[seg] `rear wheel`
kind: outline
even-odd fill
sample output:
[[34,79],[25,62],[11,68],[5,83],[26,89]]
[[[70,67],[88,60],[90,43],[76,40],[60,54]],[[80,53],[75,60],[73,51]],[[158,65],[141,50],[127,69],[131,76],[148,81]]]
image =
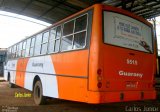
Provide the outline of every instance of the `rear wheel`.
[[46,100],[46,98],[47,97],[43,96],[43,91],[41,81],[36,81],[35,85],[34,86],[34,92],[33,90],[34,98],[34,102],[38,105],[40,105],[45,104]]

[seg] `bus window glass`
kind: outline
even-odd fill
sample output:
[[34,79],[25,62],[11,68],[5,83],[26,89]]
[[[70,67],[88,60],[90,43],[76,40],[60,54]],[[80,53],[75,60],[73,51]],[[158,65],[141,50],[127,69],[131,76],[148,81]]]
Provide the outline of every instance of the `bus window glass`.
[[47,43],[48,42],[49,32],[48,31],[44,33],[43,34],[43,43]]
[[51,53],[54,51],[55,40],[51,40],[50,39],[49,44],[48,52]]
[[31,47],[30,49],[30,53],[29,56],[33,56],[34,48],[35,47]]
[[29,56],[33,56],[34,48],[35,41],[35,37],[32,37],[31,42],[30,51],[29,52]]
[[65,37],[62,38],[61,49],[63,51],[71,50],[72,49],[72,45],[73,35]]
[[16,58],[16,50],[17,46],[15,45],[14,44],[13,51],[13,58]]
[[[67,51],[72,49],[72,45],[73,35],[74,21],[73,19],[72,21],[65,23],[63,29],[63,35],[61,45],[61,51]],[[68,35],[70,36],[67,36]]]
[[6,58],[11,59],[11,48],[8,48],[7,51],[7,55],[8,57]]
[[63,32],[63,36],[68,35],[73,33],[74,23],[73,19],[72,21],[68,22],[64,24]]
[[59,39],[61,36],[61,26],[58,26],[57,29],[56,35],[56,39]]
[[47,50],[48,40],[49,34],[48,30],[47,32],[43,33],[42,45],[41,54],[46,54]]
[[58,52],[59,50],[60,41],[61,33],[61,26],[58,26],[57,29],[55,42],[55,48],[54,52]]
[[25,57],[28,57],[29,55],[30,46],[31,42],[31,38],[29,38],[28,40],[27,38],[26,49]]
[[85,32],[81,32],[74,35],[74,41],[73,45],[74,49],[80,49],[85,47],[85,43],[86,31]]
[[25,55],[26,45],[26,41],[24,41],[23,44],[22,53],[22,57],[26,56]]
[[35,41],[35,37],[33,37],[31,43],[31,47],[34,47]]
[[12,48],[10,46],[9,53],[10,53],[9,58],[10,60],[12,57]]
[[76,19],[75,26],[75,32],[78,32],[86,29],[87,23],[87,15],[84,15]]
[[11,60],[12,56],[12,49],[11,46],[9,51],[10,53],[9,57]]
[[42,34],[38,34],[36,37],[35,48],[34,53],[35,57],[36,55],[40,55],[41,46],[42,38]]
[[51,40],[55,39],[56,35],[56,28],[52,28],[54,29],[51,29],[50,34],[50,40]]
[[42,43],[42,47],[41,54],[46,54],[47,50],[47,43],[43,44]]
[[55,40],[55,51],[53,52],[58,52],[59,51],[60,39],[56,39],[58,40]]
[[18,52],[20,52],[18,54],[20,55],[17,57],[21,57],[22,53],[22,42],[20,42],[19,44],[19,48]]
[[16,57],[19,57],[19,42],[17,45]]
[[148,26],[142,22],[139,21],[130,17],[120,14],[112,12],[104,11],[104,31],[104,43],[105,43],[109,44],[126,48],[137,50],[141,51],[146,52],[152,53],[153,52],[152,41],[152,31],[151,27]]
[[73,45],[73,49],[81,49],[85,47],[86,39],[87,25],[87,14],[86,14],[82,16],[81,16],[76,19],[75,26],[74,34],[74,38],[73,41],[74,39]]
[[51,29],[50,34],[49,43],[48,52],[50,53],[54,51],[54,46],[56,34],[56,28],[52,28],[54,29]]
[[13,45],[11,48],[11,59],[13,59]]

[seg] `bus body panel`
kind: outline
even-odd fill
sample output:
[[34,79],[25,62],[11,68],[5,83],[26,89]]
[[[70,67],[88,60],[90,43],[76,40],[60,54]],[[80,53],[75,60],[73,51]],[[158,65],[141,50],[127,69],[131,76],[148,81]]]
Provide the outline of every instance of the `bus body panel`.
[[54,65],[56,74],[67,76],[80,77],[87,77],[88,75],[88,48],[87,50],[83,50],[70,52],[66,52],[59,54],[53,54],[52,57],[52,62]]
[[[13,61],[18,64],[17,65],[16,70],[17,68],[16,77],[16,83],[13,83],[21,87],[23,87],[30,90],[33,90],[33,83],[35,76],[39,76],[40,79],[42,83],[43,91],[43,95],[46,96],[57,98],[72,100],[85,102],[86,100],[87,85],[88,69],[88,50],[81,50],[81,51],[66,53],[58,54],[29,58],[23,59],[25,58],[19,59],[17,62]],[[68,90],[73,89],[70,91]],[[11,76],[13,76],[12,73]]]
[[[114,46],[108,45],[104,45],[103,51],[107,51],[108,52],[103,52],[104,58],[103,56],[104,69],[103,67],[104,80],[104,84],[107,83],[108,83],[108,88],[104,87],[104,90],[108,91],[112,91],[131,90],[152,90],[153,88],[154,70],[153,66],[154,62],[154,55],[137,51],[129,50],[130,49],[119,48]],[[120,63],[122,64],[117,64]],[[118,87],[117,85],[118,83]]]
[[89,66],[89,77],[88,81],[89,81],[88,87],[90,91],[98,91],[97,84],[98,84],[97,79],[97,71],[98,69],[102,69],[103,65],[102,60],[100,60],[102,56],[100,52],[101,52],[101,48],[102,38],[102,5],[95,5],[94,9],[93,18],[92,28],[90,49]]
[[[11,60],[7,62],[5,73],[7,74],[3,74],[5,75],[5,80],[8,80],[8,71],[10,74],[10,81],[15,84],[16,82],[15,78],[16,80],[16,70],[17,64],[17,60]],[[6,71],[7,69],[7,72]]]
[[88,50],[80,50],[82,51],[67,52],[65,53],[52,55],[52,61],[54,65],[56,74],[57,74],[57,79],[59,95],[59,98],[66,99],[74,100],[79,101],[84,101],[86,92],[87,90],[87,86],[88,68]]
[[[142,99],[141,91],[117,91],[101,92],[90,91],[86,92],[88,93],[87,102],[90,103],[96,104],[103,103],[119,102],[131,101],[135,101],[146,100],[156,99],[156,92],[155,90],[153,91],[146,91],[145,90],[144,95]],[[123,95],[123,100],[122,97],[122,92],[124,96]]]
[[[21,59],[10,61],[9,59],[5,72],[5,78],[7,81],[8,73],[10,73],[11,78],[11,82],[32,91],[33,89],[33,82],[35,77],[38,76],[42,83],[43,91],[43,95],[46,96],[57,98],[70,100],[97,104],[102,103],[116,102],[129,101],[151,99],[155,99],[156,93],[153,87],[155,69],[156,65],[155,58],[156,58],[155,54],[151,54],[133,50],[129,49],[121,48],[115,46],[104,44],[103,35],[103,10],[113,11],[124,14],[141,21],[150,26],[152,25],[143,19],[142,18],[121,9],[114,8],[114,7],[97,4],[76,14],[77,15],[89,10],[93,9],[93,20],[91,26],[91,36],[88,36],[88,40],[87,44],[90,44],[86,48],[81,50],[69,51],[58,53],[54,53],[32,57],[26,58],[19,58]],[[143,76],[141,77],[126,77],[121,74],[118,70],[124,71],[129,70],[136,72],[142,72]],[[131,66],[126,64],[126,59],[138,60],[138,66]],[[67,20],[75,16],[75,14],[57,23],[56,25]],[[129,86],[131,88],[125,88]]]
[[[153,88],[154,80],[154,75],[156,71],[155,60],[155,53],[151,54],[142,52],[111,45],[104,44],[104,39],[103,30],[101,26],[103,23],[103,19],[101,18],[103,13],[103,10],[119,12],[120,13],[136,19],[148,25],[152,28],[152,25],[142,18],[121,9],[117,10],[117,8],[106,6],[101,7],[100,5],[96,5],[94,9],[92,32],[90,51],[89,72],[89,89],[88,93],[93,95],[90,96],[92,97],[88,97],[88,102],[97,103],[127,101],[147,99],[155,99],[156,97],[156,92],[154,86]],[[126,77],[121,73],[126,70],[128,70],[132,73],[140,73],[135,77]],[[128,64],[127,63],[127,59],[132,61],[134,60],[138,61],[138,65],[136,66]],[[99,72],[100,70],[101,77],[99,77]],[[100,82],[101,87],[98,87],[99,83]],[[120,71],[120,76],[119,74]]]
[[[35,76],[38,76],[40,79],[42,83],[43,89],[43,94],[44,96],[48,96],[58,98],[58,88],[57,79],[54,67],[54,64],[52,62],[51,56],[49,55],[45,56],[43,56],[37,57],[29,58],[25,72],[25,88],[31,90],[33,89],[33,83]],[[52,87],[49,86],[53,85],[52,86]]]
[[26,69],[28,62],[28,58],[21,58],[23,59],[19,59],[17,62],[16,73],[16,85],[18,85],[22,87],[24,87],[25,76],[25,72],[23,72],[27,70]]

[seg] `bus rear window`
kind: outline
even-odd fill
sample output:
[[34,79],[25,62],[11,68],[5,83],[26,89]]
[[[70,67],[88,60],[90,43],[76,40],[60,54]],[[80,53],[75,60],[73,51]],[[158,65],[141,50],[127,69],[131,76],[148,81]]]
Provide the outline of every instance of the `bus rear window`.
[[152,43],[152,31],[150,27],[143,23],[137,20],[127,16],[120,14],[114,12],[104,11],[104,17],[103,15],[104,25],[104,43],[113,45],[126,48],[132,49],[140,51],[152,53],[153,52]]

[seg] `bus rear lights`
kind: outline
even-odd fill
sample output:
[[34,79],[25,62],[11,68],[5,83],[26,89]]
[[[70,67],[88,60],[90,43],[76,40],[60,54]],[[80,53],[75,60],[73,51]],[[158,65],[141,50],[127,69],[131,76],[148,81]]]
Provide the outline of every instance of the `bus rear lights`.
[[102,76],[100,75],[98,75],[97,78],[98,81],[102,81]]
[[97,78],[98,82],[102,81],[102,71],[103,70],[99,69],[97,71]]
[[97,72],[98,75],[101,75],[102,74],[102,70],[100,69],[98,69]]
[[102,82],[98,82],[97,85],[98,88],[101,88],[102,86]]

